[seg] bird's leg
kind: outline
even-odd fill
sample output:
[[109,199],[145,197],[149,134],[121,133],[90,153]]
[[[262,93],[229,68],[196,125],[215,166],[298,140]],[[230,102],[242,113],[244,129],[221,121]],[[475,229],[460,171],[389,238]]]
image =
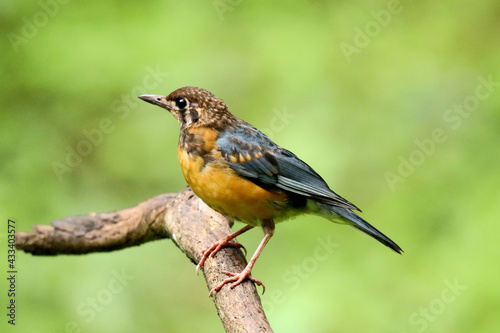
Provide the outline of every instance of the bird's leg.
[[264,237],[247,265],[244,270],[240,273],[224,272],[232,277],[226,279],[221,283],[210,291],[210,295],[215,292],[217,292],[226,284],[232,282],[229,289],[232,289],[238,285],[246,279],[251,281],[258,285],[263,287],[263,294],[265,291],[265,287],[263,283],[259,280],[251,276],[251,271],[257,259],[268,242],[274,233],[274,221],[272,219],[263,221],[262,227],[264,232]]
[[253,226],[248,225],[243,228],[221,239],[210,246],[201,252],[203,256],[196,267],[196,273],[198,274],[199,269],[204,265],[204,263],[209,256],[214,257],[217,252],[224,246],[231,246],[239,248],[243,248],[246,256],[246,250],[244,246],[239,243],[231,243],[230,241],[236,237],[253,228]]

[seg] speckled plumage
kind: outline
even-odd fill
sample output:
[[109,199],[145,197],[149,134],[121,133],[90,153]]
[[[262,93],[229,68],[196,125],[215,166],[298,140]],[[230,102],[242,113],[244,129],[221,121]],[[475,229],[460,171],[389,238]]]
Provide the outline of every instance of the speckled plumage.
[[[347,223],[371,236],[398,253],[402,252],[401,248],[387,237],[353,212],[357,207],[331,190],[323,179],[308,165],[291,152],[277,145],[259,130],[230,113],[225,103],[207,90],[194,87],[185,87],[176,90],[167,96],[149,95],[141,95],[141,99],[164,108],[173,114],[180,124],[180,133],[178,153],[182,172],[187,182],[196,194],[208,205],[231,219],[238,220],[252,226],[263,226],[266,236],[246,269],[238,277],[227,279],[221,286],[228,282],[235,282],[232,287],[246,278],[260,284],[258,280],[251,278],[249,273],[257,256],[274,232],[274,223],[305,213],[317,214],[336,222]],[[208,255],[204,252],[204,259],[199,263],[200,267]],[[230,245],[225,240],[223,245]]]

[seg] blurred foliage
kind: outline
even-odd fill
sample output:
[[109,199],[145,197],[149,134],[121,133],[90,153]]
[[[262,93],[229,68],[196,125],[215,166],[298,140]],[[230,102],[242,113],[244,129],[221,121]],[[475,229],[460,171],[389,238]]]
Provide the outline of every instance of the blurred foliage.
[[[498,332],[500,300],[498,273],[500,126],[500,6],[498,1],[299,1],[145,1],[141,2],[5,1],[1,4],[0,25],[4,36],[0,41],[1,164],[0,203],[4,221],[14,218],[19,232],[67,215],[123,209],[162,192],[179,192],[185,185],[176,159],[178,124],[170,115],[135,98],[140,93],[166,94],[184,85],[201,86],[224,99],[234,114],[267,131],[276,142],[298,154],[327,180],[333,189],[362,208],[364,217],[390,236],[406,251],[401,257],[353,229],[308,216],[280,225],[253,272],[266,283],[268,292],[262,296],[272,326],[278,332]],[[84,256],[36,257],[18,252],[17,328],[24,332],[197,332],[223,331],[203,280],[184,256],[169,240],[117,252]],[[257,230],[239,238],[252,253],[262,234]],[[116,293],[110,293],[110,282],[124,272],[130,277]],[[317,248],[327,240],[336,244],[326,257],[317,257]],[[79,149],[86,154],[71,167],[67,163],[69,151]],[[434,130],[441,129],[446,139],[433,141]],[[54,171],[54,165],[66,165],[64,173]],[[488,88],[478,78],[497,82]],[[83,144],[93,132],[95,144]],[[5,226],[0,239],[5,252]],[[470,111],[456,111],[466,102]],[[358,49],[346,57],[346,47]],[[8,288],[2,278],[2,294]]]

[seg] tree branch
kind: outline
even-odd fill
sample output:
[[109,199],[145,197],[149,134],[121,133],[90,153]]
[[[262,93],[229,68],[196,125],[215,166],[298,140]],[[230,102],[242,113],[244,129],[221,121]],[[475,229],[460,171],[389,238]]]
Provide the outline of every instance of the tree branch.
[[[34,225],[32,233],[19,232],[16,236],[16,247],[34,255],[83,254],[116,250],[138,245],[150,241],[169,237],[187,256],[195,265],[201,258],[201,251],[219,239],[231,233],[229,221],[206,205],[188,188],[178,193],[162,194],[141,203],[134,207],[110,213],[91,214],[83,216],[73,216],[53,221],[52,226]],[[253,283],[246,281],[233,289],[224,288],[212,296],[218,313],[226,332],[273,332],[262,308],[259,296]],[[241,250],[231,247],[225,247],[216,256],[206,261],[202,270],[209,290],[227,278],[223,271],[240,272],[247,265]]]

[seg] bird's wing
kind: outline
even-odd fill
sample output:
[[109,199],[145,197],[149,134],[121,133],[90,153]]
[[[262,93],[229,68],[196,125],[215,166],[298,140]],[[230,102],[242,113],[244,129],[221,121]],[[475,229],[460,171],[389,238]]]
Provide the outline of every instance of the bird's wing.
[[222,155],[233,170],[240,175],[263,187],[275,186],[280,189],[304,196],[326,204],[342,207],[355,210],[359,210],[356,206],[333,192],[322,178],[312,168],[289,151],[278,146],[262,133],[250,125],[244,124],[230,130],[219,133],[217,143]]

